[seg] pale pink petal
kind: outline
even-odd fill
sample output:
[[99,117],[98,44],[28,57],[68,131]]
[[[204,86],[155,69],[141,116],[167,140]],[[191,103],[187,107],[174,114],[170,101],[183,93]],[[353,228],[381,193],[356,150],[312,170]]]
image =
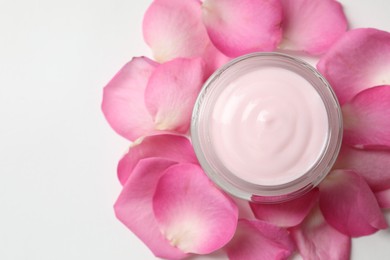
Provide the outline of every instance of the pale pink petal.
[[294,200],[281,203],[273,204],[259,204],[251,203],[251,207],[254,213],[257,218],[281,227],[290,227],[295,226],[302,222],[307,215],[310,211],[313,206],[318,200],[318,196],[319,194],[318,189],[314,189],[306,194]]
[[195,101],[202,86],[205,77],[204,72],[204,64],[201,58],[193,59],[187,59],[179,58],[160,65],[154,72],[150,78],[145,93],[145,102],[148,109],[154,118],[155,126],[157,130],[169,130],[181,133],[186,133],[189,129],[192,111]]
[[230,260],[241,260],[278,259],[287,259],[294,251],[295,247],[286,229],[277,227],[265,222],[257,220],[253,220],[239,219],[237,230],[233,238],[224,249],[227,253]]
[[225,55],[221,52],[210,42],[204,53],[202,57],[205,64],[205,78],[207,78],[213,74],[216,70],[231,60],[232,58],[229,57]]
[[327,51],[345,32],[347,28],[347,21],[341,5],[337,2],[333,0],[323,0],[319,1],[307,0],[281,0],[283,8],[283,40],[281,44],[281,48],[297,51],[304,51],[310,54],[318,55]]
[[122,191],[114,206],[115,212],[118,219],[128,228],[144,242],[157,257],[172,259],[180,259],[185,258],[186,254],[170,244],[160,231],[153,213],[152,202],[152,198],[159,179],[163,174],[165,170],[176,163],[165,159],[149,158],[140,161],[135,168],[133,173],[124,186]]
[[375,148],[382,147],[390,149],[390,85],[385,86],[379,86],[364,90],[352,98],[352,100],[344,104],[342,108],[344,123],[344,136],[343,141],[347,144],[360,148]]
[[154,130],[154,126],[152,118],[145,106],[144,99],[144,93],[150,76],[157,66],[158,64],[145,57],[140,57],[138,58],[134,58],[122,68],[104,89],[102,105],[102,110],[107,120],[111,126],[117,133],[130,140],[134,140]]
[[324,219],[318,207],[315,207],[301,225],[290,229],[291,234],[298,248],[300,255],[305,259],[326,260],[330,259],[335,260],[349,260],[351,252],[351,238],[348,236],[341,233],[328,224]]
[[182,162],[197,163],[197,159],[192,146],[188,138],[181,136],[167,134],[148,136],[142,139],[140,143],[136,143],[131,146],[128,152],[119,162],[117,170],[119,179],[122,185],[124,185],[131,174],[134,168],[141,159],[153,157],[168,159],[177,162]]
[[320,190],[320,197],[319,204],[322,212],[327,222],[341,232],[349,236],[356,237],[367,235],[374,233],[380,229],[384,229],[388,227],[385,219],[380,209],[376,199],[365,180],[353,171],[343,170],[332,171],[319,186]]
[[390,85],[390,33],[375,29],[367,28],[365,29],[356,29],[349,31],[322,57],[317,65],[318,70],[327,78],[335,92],[341,105],[348,101],[359,92],[364,89],[380,85]]
[[152,49],[155,59],[160,62],[168,61],[180,57],[198,57],[202,56],[205,49],[209,43],[209,38],[202,22],[201,2],[197,0],[154,0],[144,15],[143,26],[143,33],[145,41]]
[[207,177],[199,166],[194,164],[178,164],[169,168],[160,179],[153,198],[153,207],[155,216],[161,231],[170,242],[172,246],[179,248],[181,251],[189,253],[206,254],[217,250],[224,246],[232,237],[236,229],[238,217],[238,211],[236,206],[228,197],[215,187]]
[[383,190],[375,193],[375,195],[377,199],[379,206],[384,209],[390,209],[390,187],[389,189]]
[[233,200],[237,206],[239,211],[239,218],[241,218],[249,220],[256,220],[256,218],[251,208],[249,201],[242,199],[240,199],[236,197],[232,197]]
[[230,57],[234,57],[248,53],[258,51],[273,51],[281,40],[282,30],[281,31],[282,10],[280,0],[205,0],[203,3],[203,20],[211,40],[217,48]]
[[345,145],[343,145],[341,149],[338,157],[336,162],[334,166],[335,169],[351,169],[364,178],[372,190],[377,191],[390,188],[390,151],[386,150],[365,150],[355,149]]

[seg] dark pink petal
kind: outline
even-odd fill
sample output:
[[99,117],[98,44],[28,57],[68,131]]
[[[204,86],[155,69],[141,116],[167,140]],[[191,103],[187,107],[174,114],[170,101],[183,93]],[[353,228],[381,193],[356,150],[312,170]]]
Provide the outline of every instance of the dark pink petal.
[[351,238],[348,236],[341,233],[328,224],[324,219],[318,207],[315,207],[308,217],[304,221],[301,225],[290,229],[293,238],[298,248],[300,255],[305,259],[328,260],[328,259],[337,260],[349,260],[351,252]]
[[192,111],[195,101],[204,81],[204,64],[201,58],[193,59],[187,59],[179,58],[160,65],[154,72],[150,78],[145,93],[145,102],[149,111],[154,118],[155,126],[157,130],[169,130],[181,133],[186,133],[189,129]]
[[376,198],[363,178],[354,172],[346,170],[337,170],[332,172],[320,185],[320,197],[319,204],[322,212],[327,222],[341,232],[349,236],[356,237],[367,235],[374,233],[380,229],[384,229],[388,227],[385,219],[378,205]]
[[278,259],[287,259],[294,251],[295,247],[286,229],[280,228],[272,225],[268,223],[257,220],[253,220],[239,219],[237,230],[233,238],[224,249],[227,253],[230,260],[241,260]]
[[281,227],[290,227],[295,226],[302,222],[307,215],[310,211],[313,206],[318,200],[319,193],[317,188],[308,193],[303,196],[298,198],[291,201],[281,203],[273,204],[259,204],[251,203],[251,207],[254,213],[257,218]]
[[122,185],[124,185],[131,174],[134,168],[141,159],[153,157],[168,159],[175,162],[182,162],[197,163],[197,159],[192,146],[187,137],[167,134],[163,134],[159,135],[148,136],[142,139],[141,143],[136,143],[131,146],[127,154],[119,161],[117,170],[119,179]]
[[364,178],[369,185],[372,190],[377,191],[390,188],[390,151],[382,150],[364,150],[356,149],[343,145],[337,160],[334,167],[336,169],[349,169],[353,170],[358,174]]
[[323,0],[319,1],[307,0],[281,0],[283,8],[283,13],[284,17],[283,22],[283,40],[281,46],[282,48],[297,51],[304,51],[310,54],[318,55],[327,51],[345,32],[347,28],[347,21],[341,5],[337,2],[333,0]]
[[170,242],[172,246],[179,248],[181,251],[189,253],[207,254],[217,250],[224,246],[232,237],[236,229],[238,217],[238,211],[236,205],[225,195],[213,185],[198,165],[192,164],[178,164],[169,168],[160,179],[153,198],[153,207],[155,216],[161,231]]
[[377,199],[379,206],[384,209],[390,209],[390,189],[386,189],[375,193],[375,195]]
[[197,0],[154,0],[144,15],[143,26],[143,32],[146,43],[150,46],[157,61],[164,62],[180,57],[201,57],[207,46],[210,42],[205,28],[202,22],[201,13],[201,3]]
[[205,0],[203,3],[203,20],[211,40],[217,48],[230,57],[234,57],[248,53],[258,51],[270,51],[274,50],[281,39],[282,29],[281,31],[282,9],[279,0]]
[[124,186],[122,191],[114,206],[115,211],[117,218],[144,242],[157,257],[172,259],[180,259],[185,258],[186,254],[170,244],[160,231],[153,213],[152,202],[152,198],[158,182],[165,170],[175,163],[165,159],[149,158],[140,161],[135,168],[133,173]]
[[141,136],[153,131],[154,127],[153,119],[146,108],[144,102],[144,93],[150,76],[157,67],[158,64],[144,57],[139,58],[134,58],[122,68],[104,89],[102,105],[102,109],[105,116],[110,125],[117,133],[130,140],[135,140]]
[[347,144],[360,148],[382,147],[386,147],[390,149],[390,85],[385,86],[378,86],[364,90],[352,98],[352,100],[344,104],[342,108],[344,121],[344,137],[343,141]]
[[317,66],[320,72],[325,76],[332,86],[341,104],[343,104],[351,99],[351,98],[364,89],[380,85],[390,85],[390,33],[375,29],[367,28],[365,29],[357,29],[349,31],[321,58]]

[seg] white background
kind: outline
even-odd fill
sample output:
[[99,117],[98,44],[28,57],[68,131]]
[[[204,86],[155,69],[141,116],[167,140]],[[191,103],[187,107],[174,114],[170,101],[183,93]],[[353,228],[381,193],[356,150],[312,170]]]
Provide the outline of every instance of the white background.
[[[112,206],[121,189],[116,177],[116,163],[128,147],[128,142],[115,134],[104,120],[100,108],[103,87],[132,56],[151,55],[143,41],[141,27],[143,14],[151,1],[113,0],[69,0],[65,1],[41,0],[0,0],[0,260],[123,259],[155,259],[148,249],[114,217]],[[376,27],[390,32],[390,1],[384,0],[358,1],[342,0],[352,27]],[[356,240],[353,244],[353,259],[390,259],[390,231],[382,231],[374,235]]]

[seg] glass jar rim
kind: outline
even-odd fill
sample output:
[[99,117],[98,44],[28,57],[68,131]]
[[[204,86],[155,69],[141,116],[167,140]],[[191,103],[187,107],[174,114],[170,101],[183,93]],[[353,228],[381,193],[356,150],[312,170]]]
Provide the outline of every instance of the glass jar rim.
[[[302,60],[289,55],[275,52],[258,52],[245,55],[232,60],[216,71],[205,83],[196,101],[193,111],[191,122],[191,139],[200,164],[210,179],[222,189],[234,196],[243,199],[254,202],[267,203],[278,203],[296,198],[306,193],[319,184],[326,176],[331,169],[336,159],[341,146],[342,132],[342,116],[340,106],[336,96],[327,80],[313,67],[309,64]],[[296,179],[286,183],[275,185],[261,185],[248,182],[238,177],[225,168],[213,161],[213,156],[210,152],[210,138],[208,130],[208,123],[205,119],[208,115],[207,107],[213,102],[212,97],[217,94],[214,89],[224,87],[217,84],[225,77],[234,72],[237,67],[250,66],[252,61],[252,63],[279,66],[284,69],[294,72],[301,76],[310,83],[320,96],[325,106],[328,117],[328,134],[326,144],[321,155],[315,164],[305,173]]]

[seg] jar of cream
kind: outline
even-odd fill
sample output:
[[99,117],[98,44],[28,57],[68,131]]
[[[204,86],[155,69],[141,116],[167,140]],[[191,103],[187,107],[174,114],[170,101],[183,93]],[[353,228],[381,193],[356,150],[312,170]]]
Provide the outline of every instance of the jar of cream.
[[215,72],[205,84],[196,102],[193,112],[191,127],[191,136],[195,151],[201,165],[210,179],[227,192],[239,198],[262,203],[275,203],[290,200],[302,195],[320,183],[330,170],[334,163],[340,149],[342,134],[342,115],[337,99],[328,82],[308,63],[285,54],[275,53],[253,53],[233,60]]

